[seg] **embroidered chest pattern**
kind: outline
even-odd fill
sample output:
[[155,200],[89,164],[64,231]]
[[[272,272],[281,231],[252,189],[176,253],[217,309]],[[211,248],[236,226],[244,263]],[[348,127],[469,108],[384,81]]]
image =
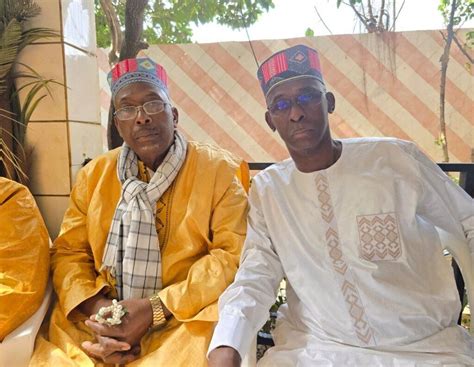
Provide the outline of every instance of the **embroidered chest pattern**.
[[361,258],[371,261],[384,260],[396,260],[402,255],[402,250],[396,217],[395,213],[385,213],[387,214],[367,215],[362,215],[357,217],[360,245],[360,254]]
[[338,234],[337,222],[335,217],[327,177],[323,174],[319,172],[316,176],[315,181],[322,222],[325,228],[325,236],[328,253],[330,257],[335,274],[345,301],[346,307],[351,318],[355,334],[362,345],[371,345],[375,344],[374,333],[367,319],[365,309],[355,283],[354,278],[346,262],[342,251]]

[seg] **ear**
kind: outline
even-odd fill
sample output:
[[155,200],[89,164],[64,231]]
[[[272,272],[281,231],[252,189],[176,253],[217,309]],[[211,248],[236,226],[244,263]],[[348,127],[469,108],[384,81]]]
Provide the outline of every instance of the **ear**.
[[176,107],[172,107],[173,123],[174,127],[176,128],[178,124],[179,119],[179,115],[178,111]]
[[271,115],[270,115],[269,111],[266,111],[265,114],[265,119],[267,123],[267,124],[273,132],[277,129],[276,128],[272,121]]
[[332,92],[328,92],[326,93],[327,105],[328,113],[332,114],[334,112],[335,108],[335,97]]

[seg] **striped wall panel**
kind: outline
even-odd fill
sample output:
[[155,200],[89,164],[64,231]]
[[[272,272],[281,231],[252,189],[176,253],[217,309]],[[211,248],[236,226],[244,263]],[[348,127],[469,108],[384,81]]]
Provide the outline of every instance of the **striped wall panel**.
[[[327,86],[336,96],[336,112],[329,117],[334,137],[391,136],[414,141],[434,160],[442,161],[441,149],[436,143],[439,133],[439,110],[440,56],[443,51],[443,40],[439,31],[418,31],[378,35],[372,34],[311,37],[282,40],[252,41],[257,60],[261,61],[280,49],[301,43],[317,48],[320,53],[323,73]],[[281,139],[267,127],[264,119],[265,107],[264,100],[255,76],[257,67],[248,42],[220,43],[152,46],[144,53],[164,65],[169,74],[171,96],[180,113],[179,126],[188,138],[215,143],[250,161],[272,161],[286,158],[288,154]],[[466,67],[466,58],[453,43],[448,70],[446,101],[447,138],[451,162],[471,162],[473,158],[474,142],[474,66]],[[102,124],[106,126],[110,96],[105,76],[109,69],[106,50],[99,50]]]

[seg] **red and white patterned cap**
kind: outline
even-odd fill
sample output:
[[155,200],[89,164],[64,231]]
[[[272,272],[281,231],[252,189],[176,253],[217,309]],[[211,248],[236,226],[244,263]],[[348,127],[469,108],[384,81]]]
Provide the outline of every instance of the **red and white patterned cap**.
[[132,59],[128,59],[121,61],[112,68],[107,77],[111,90],[113,98],[120,89],[129,84],[139,82],[145,82],[155,85],[162,90],[168,95],[168,79],[167,74],[164,68],[149,58],[136,58]]

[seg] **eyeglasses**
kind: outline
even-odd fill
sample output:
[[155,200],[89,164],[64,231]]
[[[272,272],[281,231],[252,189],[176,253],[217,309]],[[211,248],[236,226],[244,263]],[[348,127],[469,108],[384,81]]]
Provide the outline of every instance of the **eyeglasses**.
[[272,114],[277,115],[287,114],[295,103],[301,107],[309,106],[310,105],[315,107],[321,103],[322,97],[322,92],[318,91],[313,92],[305,93],[298,95],[292,99],[288,98],[283,98],[270,105],[268,109]]
[[117,110],[114,114],[119,120],[135,120],[138,114],[138,112],[141,108],[147,115],[152,115],[157,114],[163,111],[165,106],[169,103],[158,100],[154,100],[145,103],[140,106],[128,106]]

